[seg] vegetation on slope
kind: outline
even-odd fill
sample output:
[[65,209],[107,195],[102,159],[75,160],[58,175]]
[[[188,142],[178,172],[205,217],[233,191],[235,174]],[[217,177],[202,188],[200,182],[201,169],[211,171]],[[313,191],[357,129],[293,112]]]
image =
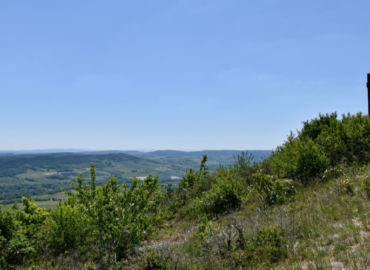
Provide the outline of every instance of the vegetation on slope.
[[262,162],[253,162],[253,156],[243,153],[235,157],[235,163],[227,167],[221,166],[212,174],[206,164],[208,158],[205,154],[198,170],[190,169],[184,175],[177,189],[169,188],[165,190],[158,184],[158,178],[151,175],[143,181],[134,178],[130,187],[118,184],[114,177],[101,186],[97,186],[94,164],[90,170],[90,180],[86,181],[80,174],[74,187],[75,193],[67,192],[68,198],[60,201],[56,210],[50,211],[39,208],[30,200],[23,198],[25,211],[14,208],[0,212],[0,244],[1,264],[4,268],[37,266],[56,269],[237,269],[248,267],[256,269],[308,269],[359,268],[363,267],[370,248],[370,166],[370,118],[362,115],[344,115],[340,121],[335,113],[305,122],[302,129],[296,137],[291,133],[286,142],[277,148],[271,156]]

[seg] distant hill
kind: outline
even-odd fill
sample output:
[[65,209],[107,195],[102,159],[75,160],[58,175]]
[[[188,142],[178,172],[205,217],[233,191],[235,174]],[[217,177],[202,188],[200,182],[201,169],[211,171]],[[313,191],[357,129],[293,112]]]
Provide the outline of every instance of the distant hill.
[[[0,204],[7,204],[18,201],[23,196],[34,198],[48,195],[52,196],[64,189],[72,188],[71,182],[76,182],[76,177],[80,172],[87,180],[89,176],[89,169],[91,162],[94,162],[97,173],[97,180],[99,184],[105,183],[111,176],[115,176],[120,183],[130,184],[133,176],[144,178],[149,174],[158,175],[161,183],[169,183],[176,187],[180,178],[190,168],[197,169],[204,154],[208,156],[207,166],[213,171],[221,164],[226,166],[234,162],[234,156],[240,155],[242,151],[230,150],[211,150],[187,152],[183,151],[167,150],[150,152],[132,151],[108,150],[104,151],[87,151],[70,153],[66,152],[52,153],[29,153],[25,154],[15,153],[0,153],[0,189],[4,192],[0,193]],[[254,161],[260,161],[263,156],[269,156],[271,151],[258,150],[250,151],[255,157]]]
[[88,150],[76,149],[37,149],[35,150],[14,150],[0,151],[0,154],[7,153],[16,154],[14,155],[32,154],[38,154],[57,153],[72,153],[84,151],[86,151]]
[[69,153],[86,154],[99,155],[103,154],[120,153],[124,153],[134,155],[139,155],[139,154],[148,152],[150,151],[142,150],[94,150],[72,149],[37,149],[35,150],[14,150],[0,151],[0,156],[3,155],[15,155],[36,154],[42,154],[63,153]]
[[[218,161],[216,160],[223,161],[220,163],[232,163],[234,160],[234,155],[236,156],[241,154],[242,150],[213,150],[195,151],[189,152],[173,150],[161,150],[147,153],[132,154],[145,158],[174,157],[201,157],[206,154],[209,161]],[[267,150],[251,150],[253,151],[244,150],[244,152],[252,153],[254,157],[254,161],[258,162],[264,158],[271,155],[271,151]]]
[[10,156],[15,155],[14,153],[0,153],[0,157]]

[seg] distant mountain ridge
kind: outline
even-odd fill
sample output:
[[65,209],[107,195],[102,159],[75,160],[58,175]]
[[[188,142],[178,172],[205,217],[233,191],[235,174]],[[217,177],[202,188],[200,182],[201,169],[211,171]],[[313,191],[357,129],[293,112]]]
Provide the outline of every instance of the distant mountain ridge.
[[204,154],[211,155],[226,155],[224,154],[236,155],[240,154],[242,151],[250,153],[253,153],[253,155],[258,155],[265,154],[270,155],[272,151],[268,150],[212,150],[194,151],[190,151],[168,150],[157,150],[157,151],[145,153],[141,153],[139,154],[143,157],[148,157],[166,156],[170,157],[183,156],[206,155]]
[[260,156],[265,155],[269,156],[272,152],[269,150],[211,150],[191,151],[169,150],[156,150],[152,151],[144,150],[94,150],[72,149],[43,149],[37,150],[14,150],[0,151],[0,156],[22,155],[27,154],[42,154],[65,153],[83,154],[92,155],[96,155],[117,154],[122,153],[146,158],[157,157],[172,157],[201,156],[205,154],[214,156],[221,155],[238,155],[243,151],[251,153],[255,156]]
[[94,150],[74,149],[37,149],[33,150],[0,150],[0,155],[13,155],[34,154],[44,154],[63,153],[67,153],[86,154],[107,154],[116,153],[137,154],[149,152],[151,151],[146,150]]

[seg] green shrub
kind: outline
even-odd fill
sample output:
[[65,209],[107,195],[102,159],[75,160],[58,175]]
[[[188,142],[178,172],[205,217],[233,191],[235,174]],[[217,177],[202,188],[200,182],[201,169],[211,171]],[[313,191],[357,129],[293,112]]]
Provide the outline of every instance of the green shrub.
[[254,237],[248,239],[246,242],[245,248],[234,252],[231,254],[233,258],[239,265],[244,266],[249,266],[255,264],[265,263],[265,264],[269,265],[287,257],[287,241],[284,237],[283,231],[275,224],[271,227],[266,226],[261,228]]
[[24,211],[22,210],[17,210],[17,218],[23,223],[29,225],[27,226],[32,225],[39,226],[43,224],[50,215],[50,212],[48,211],[44,208],[38,208],[34,200],[30,200],[23,196],[22,201],[22,202],[24,206]]
[[185,213],[184,209],[193,199],[198,198],[202,195],[202,193],[210,189],[212,185],[212,179],[209,173],[210,170],[205,164],[207,160],[207,155],[204,155],[202,160],[200,166],[199,170],[195,170],[191,169],[187,171],[183,178],[179,183],[179,188],[175,190],[171,188],[167,189],[164,199],[162,200],[162,204],[166,208],[161,210],[163,211],[162,215],[167,218],[171,218],[180,211],[184,214]]
[[355,193],[355,189],[353,184],[351,180],[346,177],[344,177],[338,181],[336,187],[335,187],[338,193],[343,194],[354,195]]
[[209,174],[209,170],[210,170],[205,164],[207,161],[207,155],[204,155],[202,160],[200,166],[199,170],[194,171],[191,167],[189,170],[187,170],[185,175],[183,175],[183,180],[179,182],[179,187],[181,188],[185,188],[192,187],[197,183],[203,179]]
[[78,183],[73,185],[77,193],[67,192],[69,198],[67,203],[73,206],[80,206],[81,214],[85,216],[86,223],[83,225],[89,227],[89,234],[92,240],[93,247],[97,247],[97,260],[101,262],[107,262],[107,265],[123,258],[127,258],[134,250],[135,245],[148,238],[154,230],[154,226],[158,218],[158,206],[163,195],[162,191],[163,187],[158,184],[158,178],[150,175],[142,181],[134,177],[129,188],[125,184],[119,185],[113,176],[109,181],[101,186],[97,186],[95,170],[93,163],[90,170],[90,180],[87,184],[81,174],[77,179]]
[[359,113],[352,115],[351,114],[343,115],[341,120],[337,120],[337,113],[322,115],[321,113],[319,117],[310,121],[303,122],[303,128],[298,133],[297,138],[291,133],[286,142],[277,148],[268,161],[272,169],[274,174],[281,178],[291,178],[307,182],[319,176],[331,165],[333,168],[339,164],[353,164],[362,165],[370,163],[370,118]]
[[256,258],[267,263],[274,263],[287,256],[287,245],[286,247],[287,242],[284,238],[283,231],[275,224],[271,227],[262,227],[257,234],[256,238],[253,240],[254,248],[256,252]]
[[281,204],[293,199],[296,193],[296,191],[291,180],[285,179],[277,179],[270,175],[266,174],[266,170],[260,169],[257,173],[253,174],[250,178],[253,185],[257,191],[259,195],[263,197],[267,205],[272,205]]
[[74,205],[64,204],[60,202],[60,203],[56,210],[52,211],[51,219],[49,219],[47,224],[48,234],[48,239],[50,247],[54,254],[55,255],[62,254],[70,250],[78,250],[85,246],[86,246],[90,231],[89,230],[88,220],[87,220],[81,205],[76,204]]
[[343,163],[350,164],[354,163],[361,164],[367,164],[370,160],[370,118],[366,115],[362,115],[362,113],[342,115],[342,119],[338,121],[336,113],[324,115],[320,114],[319,117],[310,121],[303,122],[303,128],[300,132],[298,137],[301,139],[305,138],[309,138],[322,147],[329,158],[332,166]]
[[254,158],[253,154],[251,152],[248,156],[248,151],[244,152],[243,150],[241,154],[242,155],[236,155],[238,156],[233,155],[235,161],[234,162],[231,166],[232,169],[239,172],[243,172],[250,171],[253,164],[252,162]]
[[239,208],[241,204],[241,196],[244,191],[243,182],[238,176],[227,170],[224,170],[222,173],[218,173],[212,176],[212,186],[208,191],[204,191],[199,197],[192,199],[188,206],[182,210],[182,216],[192,217],[196,216],[200,214],[215,215],[221,214],[233,209]]
[[25,211],[19,210],[15,207],[4,211],[0,210],[0,265],[2,269],[12,268],[10,266],[20,265],[37,253],[41,243],[38,241],[40,237],[40,229],[45,217],[44,213],[45,209],[39,210],[35,204],[24,198],[23,199],[26,208]]
[[329,158],[325,155],[324,150],[311,139],[300,139],[291,134],[288,138],[288,140],[273,153],[269,160],[269,164],[270,164],[274,173],[280,178],[285,178],[296,179],[305,182],[311,181],[322,174],[326,170],[330,163]]
[[361,190],[364,191],[368,199],[370,199],[370,176],[366,176],[362,181]]
[[323,180],[325,181],[338,178],[339,177],[343,175],[343,169],[338,165],[332,168],[328,168],[324,173],[323,176]]

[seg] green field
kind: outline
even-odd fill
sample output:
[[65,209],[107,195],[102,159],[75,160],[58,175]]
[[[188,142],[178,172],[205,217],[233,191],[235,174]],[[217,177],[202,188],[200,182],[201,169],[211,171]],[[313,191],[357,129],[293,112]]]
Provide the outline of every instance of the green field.
[[[31,199],[34,199],[38,207],[40,207],[48,209],[54,209],[58,203],[59,201],[59,199],[64,199],[68,197],[65,194],[65,192],[60,192],[52,195],[45,194],[45,195],[38,196],[37,198],[32,198],[31,196]],[[3,210],[13,206],[13,204],[5,204],[7,205],[3,205]],[[23,205],[22,204],[18,204],[19,208],[22,209],[23,209]],[[42,201],[40,200],[41,198],[42,200]]]

